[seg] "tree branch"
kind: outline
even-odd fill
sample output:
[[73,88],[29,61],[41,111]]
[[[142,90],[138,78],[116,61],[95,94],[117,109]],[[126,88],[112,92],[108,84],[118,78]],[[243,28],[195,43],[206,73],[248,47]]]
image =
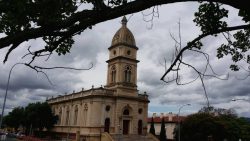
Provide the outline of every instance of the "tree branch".
[[220,33],[228,31],[231,31],[238,30],[246,28],[250,28],[250,25],[241,25],[239,26],[229,27],[218,30],[216,30],[212,32],[204,34],[199,35],[199,36],[190,42],[183,48],[180,51],[171,65],[168,69],[163,75],[160,80],[164,80],[165,76],[172,70],[174,66],[176,66],[177,63],[181,57],[185,50],[186,51],[187,49],[191,49],[194,44],[195,46],[195,43],[199,41],[203,38],[207,37],[207,36]]
[[[76,33],[82,32],[84,30],[88,27],[92,26],[98,23],[117,18],[124,15],[133,13],[141,11],[154,6],[165,4],[177,3],[182,2],[198,2],[198,0],[142,0],[134,0],[136,1],[131,1],[127,3],[113,8],[109,8],[88,10],[84,10],[76,13],[72,15],[65,20],[51,23],[43,27],[34,27],[19,32],[13,35],[9,35],[0,39],[0,49],[6,48],[12,44],[19,46],[19,44],[25,41],[42,37],[47,36],[63,36],[72,35]],[[244,0],[233,1],[225,0],[206,0],[209,2],[217,2],[229,5],[235,8],[239,9],[243,9],[250,13],[249,7],[246,5]],[[67,31],[63,32],[61,31],[67,29]],[[75,24],[80,21],[79,25]]]
[[18,47],[19,43],[15,43],[17,44],[13,44],[10,48],[6,54],[3,62],[5,63],[8,59],[9,54],[16,48]]
[[204,74],[200,72],[194,67],[191,65],[184,62],[180,62],[183,64],[188,66],[189,67],[190,67],[198,73],[196,74],[198,74],[201,81],[204,92],[206,99],[207,103],[207,107],[210,107],[210,105],[208,97],[206,90],[205,84],[203,78],[204,80]]
[[29,64],[25,63],[25,65],[35,70],[39,70],[37,69],[44,70],[59,69],[63,69],[78,70],[91,70],[89,69],[93,68],[93,63],[90,64],[90,67],[89,67],[85,69],[79,69],[71,67],[45,67],[37,66],[33,66]]

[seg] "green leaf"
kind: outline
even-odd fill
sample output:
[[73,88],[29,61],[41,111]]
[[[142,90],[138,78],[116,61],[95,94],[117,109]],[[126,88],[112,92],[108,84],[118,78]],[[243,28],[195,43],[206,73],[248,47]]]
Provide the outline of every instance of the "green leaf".
[[[227,23],[224,21],[222,21],[222,19],[228,17],[228,10],[221,8],[221,6],[217,3],[210,2],[208,3],[204,3],[199,6],[198,12],[195,12],[195,19],[193,20],[196,24],[197,26],[201,27],[201,31],[204,33],[210,33],[215,31],[216,30],[221,29],[225,27],[227,27]],[[214,36],[217,36],[215,33]]]
[[234,71],[239,71],[239,67],[237,65],[233,64],[231,66],[230,64],[230,69]]

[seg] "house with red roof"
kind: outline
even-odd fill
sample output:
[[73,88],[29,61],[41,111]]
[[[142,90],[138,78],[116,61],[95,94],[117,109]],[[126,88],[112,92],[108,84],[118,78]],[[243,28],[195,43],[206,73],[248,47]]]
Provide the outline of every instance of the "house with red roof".
[[156,135],[160,135],[161,125],[162,118],[164,118],[166,131],[167,138],[169,141],[174,140],[174,129],[177,128],[179,122],[182,122],[187,117],[183,116],[179,116],[176,114],[174,114],[170,112],[170,113],[165,114],[163,113],[158,114],[158,115],[155,113],[154,112],[151,118],[150,116],[149,118],[148,116],[147,123],[147,128],[149,133],[151,123],[152,121],[152,117],[153,117],[154,125],[155,129],[155,133]]

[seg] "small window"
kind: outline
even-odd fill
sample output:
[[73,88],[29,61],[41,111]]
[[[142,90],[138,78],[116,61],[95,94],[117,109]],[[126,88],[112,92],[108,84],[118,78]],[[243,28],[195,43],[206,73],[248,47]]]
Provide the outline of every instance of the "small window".
[[123,111],[123,115],[129,115],[129,111],[130,110],[126,109]]
[[141,107],[139,110],[138,108],[138,113],[141,114],[143,110],[142,109]]
[[116,51],[114,49],[113,54],[114,55],[116,55]]
[[57,124],[60,125],[61,124],[62,114],[62,109],[60,107],[59,111]]
[[112,66],[111,71],[111,82],[114,83],[116,82],[116,70],[115,66]]
[[76,105],[75,109],[74,118],[74,125],[77,125],[78,113],[78,107]]
[[65,125],[70,125],[69,113],[69,109],[67,108],[66,112],[66,116]]
[[105,109],[107,112],[110,111],[110,105],[107,105]]
[[127,52],[127,55],[130,55],[131,53],[131,51],[129,49]]
[[125,82],[131,82],[131,66],[126,66],[124,71],[125,77]]

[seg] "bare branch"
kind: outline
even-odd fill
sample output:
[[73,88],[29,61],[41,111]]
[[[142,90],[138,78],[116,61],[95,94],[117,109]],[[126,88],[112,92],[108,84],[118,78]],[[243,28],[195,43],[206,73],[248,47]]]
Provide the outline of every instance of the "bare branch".
[[[189,50],[192,51],[205,55],[203,56],[205,57],[207,64],[206,62],[206,66],[203,72],[204,73],[200,73],[204,76],[214,77],[221,80],[228,80],[229,76],[229,74],[227,74],[226,78],[220,78],[219,76],[214,70],[210,63],[209,54],[206,53],[198,50],[192,49]],[[212,74],[211,75],[205,74],[207,70],[208,66],[209,68],[212,72]]]
[[93,63],[91,63],[91,66],[89,68],[85,69],[79,69],[68,67],[49,67],[51,68],[46,67],[32,66],[31,63],[27,64],[28,63],[18,63],[14,64],[11,68],[9,72],[7,83],[5,97],[4,96],[4,101],[2,109],[2,118],[0,120],[0,127],[1,129],[3,118],[4,112],[6,100],[8,92],[10,80],[11,75],[12,71],[13,70],[15,66],[19,65],[23,65],[27,66],[32,69],[36,71],[38,73],[42,73],[47,79],[50,84],[53,85],[53,84],[46,73],[43,71],[42,70],[58,69],[64,69],[79,70],[88,70],[92,68],[93,67]]
[[208,33],[199,35],[199,36],[192,41],[188,43],[185,47],[182,48],[176,57],[172,64],[169,68],[163,75],[161,78],[161,80],[164,80],[165,76],[170,72],[177,63],[177,62],[181,57],[185,50],[186,51],[187,49],[191,49],[194,44],[199,41],[203,38],[204,38],[210,35],[215,34],[221,33],[226,31],[230,31],[237,30],[245,28],[250,27],[250,25],[240,25],[242,26],[229,27],[218,30]]
[[[149,29],[152,29],[153,25],[153,21],[155,17],[159,18],[159,11],[158,6],[154,6],[152,10],[153,11],[147,14],[143,13],[143,11],[141,12],[143,16],[143,20],[148,23],[150,23],[150,27],[146,27]],[[148,17],[150,16],[150,17],[148,20],[147,17]]]
[[201,81],[204,92],[207,102],[207,107],[210,107],[210,105],[208,97],[206,90],[205,83],[204,85],[204,81],[203,78],[204,80],[204,75],[200,72],[194,67],[191,65],[184,62],[181,62],[181,63],[190,67],[194,70],[196,71],[199,76],[200,80]]
[[25,65],[35,70],[39,70],[37,69],[44,70],[58,69],[62,69],[77,70],[91,70],[89,69],[93,68],[93,63],[90,64],[90,67],[83,69],[74,68],[70,67],[45,67],[37,66],[33,66],[29,64],[25,63]]
[[[209,60],[209,54],[206,53],[199,50],[196,50],[195,48],[196,43],[202,39],[203,38],[210,35],[215,34],[215,32],[222,33],[226,30],[224,29],[220,30],[211,32],[212,33],[203,34],[194,39],[193,41],[189,43],[183,48],[182,47],[181,42],[182,42],[181,38],[180,25],[180,21],[179,24],[179,40],[178,40],[170,33],[171,38],[175,41],[175,51],[174,55],[175,59],[172,63],[171,65],[162,77],[161,80],[167,83],[171,82],[175,80],[176,84],[179,85],[184,85],[192,83],[198,79],[199,78],[201,82],[203,88],[207,103],[207,106],[210,107],[210,105],[204,81],[204,77],[213,77],[217,78],[221,80],[227,80],[229,75],[225,78],[224,79],[219,77],[215,72],[212,67]],[[203,55],[206,61],[206,63],[205,67],[203,71],[199,71],[198,69],[191,65],[183,61],[183,55],[186,50],[189,50]],[[181,81],[181,77],[179,73],[180,68],[182,64],[190,68],[195,71],[198,75],[198,76],[191,80],[191,81],[183,83]],[[165,78],[165,76],[171,71],[176,73],[176,77],[173,77],[173,79],[169,81],[169,78],[167,82],[164,78]],[[208,70],[209,69],[210,69],[212,73],[213,74],[206,74]],[[234,27],[227,27],[235,30],[238,30]]]
[[180,18],[178,24],[179,28],[178,26],[179,30],[179,49],[180,51],[182,47],[182,43],[181,32],[181,27]]
[[45,61],[48,61],[50,57],[53,53],[51,52],[48,56]]

